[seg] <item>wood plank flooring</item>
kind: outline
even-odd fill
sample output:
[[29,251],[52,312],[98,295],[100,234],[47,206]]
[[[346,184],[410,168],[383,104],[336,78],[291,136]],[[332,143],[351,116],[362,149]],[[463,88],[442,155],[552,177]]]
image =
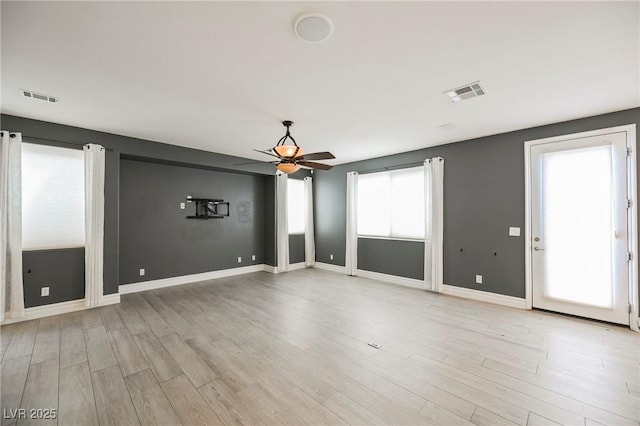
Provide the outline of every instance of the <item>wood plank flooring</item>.
[[[5,326],[0,330],[2,425],[45,424],[109,425],[140,424],[393,424],[422,425],[638,425],[640,420],[640,337],[626,328],[542,312],[517,310],[310,268],[281,274],[256,273],[122,296],[121,304]],[[57,419],[43,420],[11,417],[15,409],[57,409]],[[382,345],[379,351],[366,344],[372,341]]]

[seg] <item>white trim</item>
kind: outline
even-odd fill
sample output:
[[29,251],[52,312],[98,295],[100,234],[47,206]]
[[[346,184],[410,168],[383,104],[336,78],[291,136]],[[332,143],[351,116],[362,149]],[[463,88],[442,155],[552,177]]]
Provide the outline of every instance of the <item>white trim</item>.
[[514,308],[521,309],[527,309],[527,304],[525,299],[511,296],[471,289],[445,284],[443,286],[443,294],[490,303]]
[[346,267],[344,266],[331,264],[320,262],[315,262],[314,266],[312,267],[319,269],[325,270],[338,273],[346,274]]
[[104,306],[109,305],[116,304],[120,303],[120,293],[112,293],[114,294],[103,295],[102,300],[102,302],[100,306]]
[[279,273],[276,266],[266,265],[268,264],[263,264],[262,267],[263,267],[262,271],[270,273],[275,274]]
[[307,267],[305,262],[298,262],[300,263],[290,264],[289,263],[288,267],[287,271],[291,271],[296,270],[303,269]]
[[359,239],[376,239],[381,240],[402,241],[406,241],[413,242],[424,243],[425,239],[402,238],[398,237],[373,236],[369,235],[361,235],[359,234],[355,236]]
[[369,279],[391,283],[413,288],[424,290],[424,281],[422,280],[415,279],[403,277],[387,274],[370,271],[366,270],[358,269],[356,271],[356,275],[360,277]]
[[639,292],[638,275],[638,225],[637,221],[638,213],[637,204],[639,201],[638,197],[637,178],[637,156],[636,151],[637,147],[636,130],[636,124],[625,126],[627,129],[627,146],[631,151],[628,161],[628,196],[631,200],[631,206],[629,214],[628,232],[629,234],[629,250],[632,254],[633,258],[629,265],[629,295],[631,307],[630,318],[630,327],[633,331],[640,332],[639,324],[634,320],[640,316],[640,308],[638,305]]
[[524,241],[525,249],[525,301],[527,310],[532,310],[532,293],[533,289],[532,284],[532,260],[531,245],[532,235],[531,228],[532,224],[531,205],[531,155],[530,153],[532,141],[525,141],[524,146],[525,190],[525,237]]
[[122,285],[118,286],[120,294],[129,294],[154,289],[186,284],[202,281],[226,277],[240,275],[255,272],[264,271],[265,269],[263,264],[254,265],[208,272],[161,279]]
[[[75,300],[56,303],[52,304],[26,308],[24,317],[18,318],[8,318],[2,323],[3,325],[42,318],[55,315],[59,315],[83,310],[92,309],[86,306],[85,298]],[[102,298],[102,304],[99,306],[103,306],[120,303],[120,296],[119,292],[114,294],[104,295]]]
[[582,138],[604,135],[612,133],[627,132],[627,147],[631,149],[628,173],[628,197],[632,201],[628,231],[629,239],[629,249],[634,256],[629,266],[629,302],[632,308],[629,317],[629,327],[636,332],[640,331],[639,323],[634,318],[639,318],[638,295],[638,234],[637,211],[638,198],[636,156],[636,124],[630,124],[582,132],[528,141],[524,141],[525,181],[525,292],[526,309],[532,309],[532,289],[531,242],[531,228],[532,224],[531,209],[531,177],[530,150],[532,146],[537,145]]

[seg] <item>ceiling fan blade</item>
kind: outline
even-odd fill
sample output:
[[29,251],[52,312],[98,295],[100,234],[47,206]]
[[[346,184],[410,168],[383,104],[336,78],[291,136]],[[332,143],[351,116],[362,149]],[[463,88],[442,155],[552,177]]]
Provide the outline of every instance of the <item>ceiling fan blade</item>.
[[329,170],[333,168],[333,166],[325,164],[315,162],[307,161],[297,161],[297,165],[298,164],[305,167],[322,170]]
[[298,159],[303,160],[319,160],[334,159],[335,157],[332,153],[328,152],[315,152],[317,153],[304,154],[303,156],[299,157],[298,158]]
[[254,151],[268,155],[278,158],[282,158],[281,157],[273,153],[273,150],[269,149],[270,150],[260,150],[254,149]]

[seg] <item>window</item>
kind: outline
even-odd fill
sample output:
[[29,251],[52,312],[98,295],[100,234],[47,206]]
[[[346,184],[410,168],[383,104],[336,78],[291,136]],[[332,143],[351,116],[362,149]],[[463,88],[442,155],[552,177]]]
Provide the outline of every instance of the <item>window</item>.
[[84,154],[82,150],[69,149],[28,143],[22,143],[22,220],[23,250],[81,247],[85,245],[85,211],[84,188]]
[[288,229],[288,234],[305,234],[304,204],[304,181],[295,179],[287,179],[287,199]]
[[357,227],[359,236],[417,239],[424,239],[425,218],[424,193],[424,167],[411,168],[378,173],[358,175],[357,202]]

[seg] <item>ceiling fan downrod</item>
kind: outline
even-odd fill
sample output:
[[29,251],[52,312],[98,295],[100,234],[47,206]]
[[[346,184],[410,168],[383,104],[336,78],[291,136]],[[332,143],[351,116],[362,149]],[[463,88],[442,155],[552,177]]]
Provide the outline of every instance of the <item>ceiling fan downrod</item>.
[[[286,120],[281,123],[286,127],[286,134],[281,138],[273,149],[281,158],[293,158],[301,156],[303,154],[303,150],[297,144],[295,140],[290,133],[290,127],[294,124],[293,121]],[[293,145],[287,144],[287,139],[290,139]]]

